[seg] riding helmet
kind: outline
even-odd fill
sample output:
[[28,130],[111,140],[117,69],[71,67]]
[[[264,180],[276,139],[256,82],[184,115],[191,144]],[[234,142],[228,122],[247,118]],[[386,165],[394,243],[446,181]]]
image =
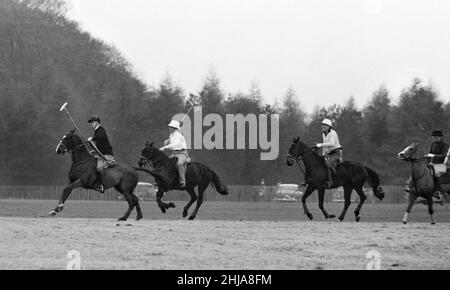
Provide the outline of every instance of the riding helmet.
[[437,129],[433,131],[432,136],[433,137],[442,137],[444,136],[442,130],[438,129]]
[[101,123],[101,118],[100,120],[99,116],[93,116],[89,119],[88,123],[91,123],[96,122]]

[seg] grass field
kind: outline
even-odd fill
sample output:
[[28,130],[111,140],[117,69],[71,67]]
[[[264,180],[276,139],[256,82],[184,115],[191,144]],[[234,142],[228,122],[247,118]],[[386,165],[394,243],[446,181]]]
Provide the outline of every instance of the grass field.
[[[0,201],[0,269],[66,269],[68,251],[75,250],[80,252],[82,269],[294,269],[365,269],[368,261],[366,253],[374,249],[381,254],[381,269],[450,269],[450,207],[436,206],[437,225],[431,227],[425,205],[416,205],[408,226],[400,223],[405,206],[393,205],[367,205],[362,212],[362,223],[355,223],[350,210],[345,223],[324,220],[315,203],[309,206],[315,217],[315,222],[306,221],[299,204],[263,203],[205,203],[198,216],[198,220],[192,222],[181,219],[181,212],[185,202],[177,202],[177,207],[164,216],[153,202],[142,203],[145,220],[138,222],[117,223],[116,219],[126,210],[126,202],[83,202],[69,201],[64,212],[56,218],[47,218],[45,214],[56,205],[54,201]],[[334,214],[340,213],[343,204],[327,204],[327,209]]]

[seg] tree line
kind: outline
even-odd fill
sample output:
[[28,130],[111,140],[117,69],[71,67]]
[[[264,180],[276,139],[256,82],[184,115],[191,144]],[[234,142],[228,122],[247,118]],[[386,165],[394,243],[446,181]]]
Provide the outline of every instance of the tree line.
[[286,167],[286,155],[294,137],[300,136],[303,141],[312,145],[321,140],[320,122],[325,118],[333,119],[343,147],[345,159],[362,162],[378,172],[384,184],[403,184],[408,174],[407,166],[396,159],[396,153],[414,141],[420,142],[424,151],[428,150],[431,131],[437,127],[449,133],[450,103],[443,102],[435,88],[415,78],[402,92],[400,96],[393,96],[384,85],[376,89],[368,103],[359,109],[351,96],[345,104],[335,104],[317,109],[310,115],[302,110],[301,98],[292,87],[287,90],[280,103],[266,104],[258,84],[251,84],[248,91],[226,94],[215,71],[208,72],[199,91],[190,97],[167,73],[156,88],[148,86],[134,74],[132,67],[117,49],[83,31],[77,23],[67,19],[65,2],[60,0],[1,0],[0,8],[0,184],[60,184],[65,182],[71,159],[56,157],[55,148],[64,133],[73,127],[65,114],[59,112],[60,106],[67,101],[71,112],[86,138],[92,134],[87,122],[89,115],[100,115],[111,139],[117,159],[135,165],[146,140],[161,144],[168,136],[167,125],[173,115],[186,112],[188,97],[201,104],[204,114],[280,114],[280,157],[273,161],[261,161],[258,150],[191,150],[193,160],[207,164],[219,173],[227,184],[244,185],[259,184],[263,178],[266,184],[297,183],[303,180],[298,169]]

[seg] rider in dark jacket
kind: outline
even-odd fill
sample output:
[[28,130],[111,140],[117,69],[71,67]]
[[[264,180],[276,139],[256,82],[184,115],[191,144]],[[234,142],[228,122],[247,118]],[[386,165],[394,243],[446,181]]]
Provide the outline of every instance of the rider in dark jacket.
[[[433,143],[431,145],[430,152],[426,155],[430,160],[430,166],[433,166],[434,171],[436,171],[435,165],[444,163],[446,156],[449,150],[449,145],[443,141],[444,135],[442,131],[443,130],[435,129],[432,134]],[[438,178],[435,173],[434,180],[436,196],[440,197],[441,193],[441,189],[439,177]]]
[[429,152],[428,157],[430,157],[432,165],[433,164],[443,164],[448,151],[449,151],[449,145],[443,141],[443,136],[444,138],[443,132],[440,130],[434,130],[432,135],[433,141]]
[[100,152],[102,156],[95,154],[98,161],[97,166],[97,180],[94,185],[94,189],[104,194],[104,187],[102,181],[104,170],[110,166],[114,165],[115,162],[111,145],[105,129],[101,125],[101,121],[98,116],[94,116],[88,120],[94,130],[94,136],[88,139],[88,141],[94,143],[95,146]]

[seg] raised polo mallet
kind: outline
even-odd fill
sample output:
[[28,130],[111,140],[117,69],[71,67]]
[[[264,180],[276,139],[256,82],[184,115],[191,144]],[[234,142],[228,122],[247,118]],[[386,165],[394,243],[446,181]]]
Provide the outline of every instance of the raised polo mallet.
[[[86,147],[87,145],[85,141],[86,140],[83,136],[83,135],[81,131],[71,116],[68,110],[67,109],[68,104],[67,102],[61,107],[60,112],[65,111],[69,117],[76,129],[79,133],[82,139]],[[90,141],[89,143],[90,143],[100,156],[104,159],[106,159],[105,158],[101,152],[98,149],[94,143]]]
[[[185,120],[188,116],[191,111],[198,105],[192,102],[188,99],[187,101],[190,105],[191,106],[190,108],[183,118],[180,122],[180,123],[182,127]],[[191,96],[193,96],[192,93]]]
[[68,110],[67,109],[68,104],[67,102],[61,107],[60,112],[65,111],[69,117],[76,129],[79,133],[83,140],[84,143],[85,138],[84,138],[82,133],[77,125],[71,116]]

